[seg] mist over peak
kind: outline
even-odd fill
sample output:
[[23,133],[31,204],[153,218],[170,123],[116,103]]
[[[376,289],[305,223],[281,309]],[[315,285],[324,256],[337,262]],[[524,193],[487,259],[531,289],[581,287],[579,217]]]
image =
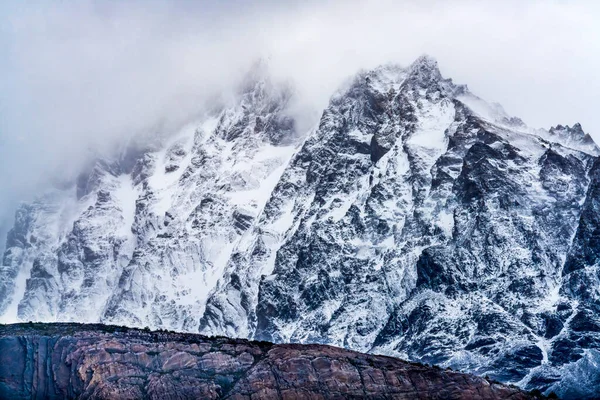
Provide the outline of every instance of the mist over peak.
[[510,114],[521,116],[531,126],[549,127],[559,122],[571,125],[580,120],[594,138],[600,130],[597,118],[600,58],[598,21],[600,6],[594,1],[547,2],[539,0],[485,3],[467,0],[452,2],[433,0],[423,2],[379,0],[368,2],[331,0],[323,2],[161,1],[102,2],[91,0],[74,3],[41,1],[23,3],[6,1],[0,5],[0,169],[0,220],[12,220],[15,204],[30,199],[55,180],[67,180],[76,175],[92,158],[111,154],[135,137],[150,138],[174,131],[235,91],[236,86],[258,58],[265,60],[273,80],[291,82],[295,90],[291,108],[302,131],[315,124],[333,92],[358,71],[393,62],[407,66],[423,53],[438,59],[444,76],[466,83],[482,97],[502,103]]

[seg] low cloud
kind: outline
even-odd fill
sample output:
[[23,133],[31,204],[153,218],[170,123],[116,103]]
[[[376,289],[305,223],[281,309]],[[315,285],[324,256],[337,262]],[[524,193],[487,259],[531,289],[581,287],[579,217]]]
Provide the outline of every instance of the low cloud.
[[0,206],[9,216],[16,202],[33,196],[54,174],[74,174],[91,155],[105,153],[137,134],[172,127],[192,117],[214,92],[228,91],[258,57],[267,59],[275,77],[294,81],[298,89],[300,106],[313,119],[315,110],[325,106],[331,93],[349,76],[361,69],[389,62],[408,64],[425,52],[437,58],[444,75],[467,85],[484,99],[502,103],[508,112],[537,127],[580,122],[595,138],[600,139],[600,121],[596,118],[600,88],[600,5],[594,1],[435,1],[369,1],[281,2],[215,1],[133,1],[124,3],[108,1],[3,3],[0,7]]

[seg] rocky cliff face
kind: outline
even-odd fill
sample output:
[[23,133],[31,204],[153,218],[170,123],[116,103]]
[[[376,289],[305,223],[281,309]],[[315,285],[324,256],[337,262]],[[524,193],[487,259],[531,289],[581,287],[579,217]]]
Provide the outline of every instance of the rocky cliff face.
[[435,61],[424,56],[407,68],[385,66],[359,74],[332,97],[317,126],[309,132],[298,132],[290,108],[294,90],[272,82],[260,67],[247,77],[234,102],[207,112],[199,121],[151,148],[131,150],[116,160],[100,160],[68,190],[58,190],[21,209],[8,239],[0,280],[0,310],[24,320],[102,322],[285,342],[322,343],[452,367],[568,397],[591,397],[600,391],[600,292],[599,251],[600,150],[579,125],[535,130],[442,76]]
[[43,398],[48,399],[200,399],[360,399],[527,399],[533,397],[518,390],[474,376],[405,362],[394,358],[362,354],[338,348],[319,345],[274,345],[270,343],[207,337],[198,335],[139,331],[119,327],[70,324],[0,326],[0,398],[15,399]]

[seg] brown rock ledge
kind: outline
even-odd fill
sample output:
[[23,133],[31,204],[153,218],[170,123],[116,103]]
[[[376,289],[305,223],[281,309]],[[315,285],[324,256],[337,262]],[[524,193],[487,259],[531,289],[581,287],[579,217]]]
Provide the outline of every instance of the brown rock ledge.
[[29,324],[0,325],[0,399],[62,399],[69,398],[94,399],[363,399],[530,399],[530,395],[516,389],[475,376],[407,362],[389,357],[364,354],[325,345],[278,344],[159,331],[155,332],[103,325],[59,324]]

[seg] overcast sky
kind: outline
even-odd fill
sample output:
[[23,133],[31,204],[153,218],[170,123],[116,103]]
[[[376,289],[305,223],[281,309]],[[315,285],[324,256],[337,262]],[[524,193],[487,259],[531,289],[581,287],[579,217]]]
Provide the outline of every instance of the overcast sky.
[[229,86],[258,57],[267,58],[276,77],[294,79],[304,102],[316,108],[324,106],[333,90],[354,71],[388,62],[408,64],[424,52],[438,59],[442,74],[466,85],[485,100],[501,103],[509,114],[520,117],[533,128],[581,122],[585,130],[600,142],[600,73],[600,1],[519,0],[477,1],[462,0],[366,1],[203,1],[6,1],[0,3],[0,210],[10,214],[15,201],[29,197],[47,180],[49,171],[76,170],[84,158],[132,135],[166,122],[178,123],[192,116],[207,93]]

